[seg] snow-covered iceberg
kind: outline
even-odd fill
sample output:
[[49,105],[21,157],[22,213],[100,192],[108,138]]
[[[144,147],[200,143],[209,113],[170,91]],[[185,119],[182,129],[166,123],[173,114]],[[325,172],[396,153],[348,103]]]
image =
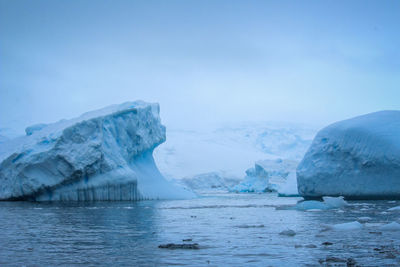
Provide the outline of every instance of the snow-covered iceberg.
[[400,111],[380,111],[335,123],[323,129],[318,133],[297,169],[297,175],[299,194],[306,198],[314,198],[322,196],[343,196],[347,198],[359,199],[400,198]]
[[50,201],[55,200],[78,201],[109,200],[130,200],[180,198],[192,197],[193,193],[173,185],[165,180],[158,170],[154,162],[152,154],[155,147],[165,141],[165,128],[160,121],[158,104],[150,104],[140,101],[136,101],[107,107],[103,109],[83,114],[78,118],[70,120],[64,120],[51,124],[40,124],[26,128],[26,135],[0,144],[0,200],[27,200]]

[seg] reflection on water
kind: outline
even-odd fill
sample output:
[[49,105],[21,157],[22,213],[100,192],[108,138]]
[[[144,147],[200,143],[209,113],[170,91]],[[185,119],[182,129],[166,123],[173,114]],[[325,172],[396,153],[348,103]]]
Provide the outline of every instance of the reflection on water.
[[[333,210],[308,212],[284,209],[281,208],[295,204],[298,198],[279,198],[272,194],[246,195],[228,194],[224,195],[212,195],[193,200],[165,201],[76,203],[48,203],[0,202],[0,265],[53,265],[103,265],[158,266],[175,265],[198,266],[282,266],[319,265],[319,261],[331,256],[342,259],[353,258],[360,265],[399,265],[400,231],[378,231],[381,224],[398,220],[400,212],[387,212],[387,209],[400,204],[386,201],[354,202],[340,210]],[[363,216],[372,218],[362,230],[342,231],[323,231],[323,225],[355,221]],[[159,244],[174,243],[182,243],[184,239],[191,239],[200,245],[200,250],[171,250],[158,248]],[[279,235],[280,231],[291,229],[297,233],[294,237]],[[325,242],[332,242],[329,246],[321,244]]]

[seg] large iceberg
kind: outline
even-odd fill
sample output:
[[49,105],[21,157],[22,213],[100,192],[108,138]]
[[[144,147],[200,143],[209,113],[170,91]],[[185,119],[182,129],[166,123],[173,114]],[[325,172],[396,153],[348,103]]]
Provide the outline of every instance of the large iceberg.
[[335,123],[323,129],[318,133],[297,169],[297,175],[299,194],[306,198],[315,198],[323,196],[343,196],[347,198],[359,199],[400,198],[400,111],[380,111]]
[[150,104],[140,101],[136,101],[107,107],[103,109],[83,114],[78,118],[70,120],[64,120],[51,124],[39,124],[26,128],[26,135],[0,144],[0,200],[26,200],[49,201],[55,200],[78,201],[109,200],[132,200],[178,198],[192,197],[193,193],[173,185],[164,179],[155,165],[152,154],[155,147],[165,141],[165,128],[160,121],[158,104]]

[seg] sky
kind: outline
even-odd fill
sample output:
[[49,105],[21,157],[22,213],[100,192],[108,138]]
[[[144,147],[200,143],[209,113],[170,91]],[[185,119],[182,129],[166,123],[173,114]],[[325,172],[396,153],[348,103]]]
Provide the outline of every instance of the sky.
[[205,127],[219,123],[246,121],[282,121],[324,125],[361,114],[388,109],[400,109],[400,1],[388,0],[364,1],[261,1],[217,0],[185,1],[165,0],[161,1],[83,0],[79,1],[55,0],[42,1],[0,0],[0,128],[11,128],[21,131],[30,124],[47,123],[77,116],[84,112],[110,105],[138,99],[160,103],[162,121],[167,127],[182,128]]

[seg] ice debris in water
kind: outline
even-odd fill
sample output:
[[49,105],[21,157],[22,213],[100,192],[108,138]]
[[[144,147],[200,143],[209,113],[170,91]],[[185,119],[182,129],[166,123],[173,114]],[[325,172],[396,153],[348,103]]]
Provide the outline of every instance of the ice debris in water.
[[370,217],[359,217],[357,220],[358,222],[363,223],[371,221],[373,219]]
[[307,210],[324,210],[340,208],[345,206],[349,204],[344,200],[345,199],[341,196],[339,197],[323,197],[323,201],[324,202],[311,200],[307,201],[303,201],[296,204],[295,209],[304,211]]
[[170,243],[166,244],[162,244],[158,246],[158,248],[169,249],[199,249],[199,245],[197,243],[189,244],[179,244]]
[[324,196],[323,199],[324,203],[331,207],[336,208],[340,208],[348,205],[349,204],[345,201],[343,196],[336,197],[332,197]]
[[295,236],[296,234],[297,233],[293,230],[289,229],[287,230],[285,230],[279,233],[281,235],[291,236]]
[[263,224],[257,225],[249,225],[243,224],[245,225],[240,225],[236,227],[241,228],[263,228],[264,226]]
[[350,230],[356,230],[361,229],[363,228],[363,224],[362,224],[357,221],[353,221],[353,222],[344,223],[332,225],[323,225],[326,231],[327,230],[337,230],[341,231]]
[[400,230],[400,224],[396,222],[392,222],[388,224],[386,224],[380,227],[380,230],[391,231],[396,231]]

